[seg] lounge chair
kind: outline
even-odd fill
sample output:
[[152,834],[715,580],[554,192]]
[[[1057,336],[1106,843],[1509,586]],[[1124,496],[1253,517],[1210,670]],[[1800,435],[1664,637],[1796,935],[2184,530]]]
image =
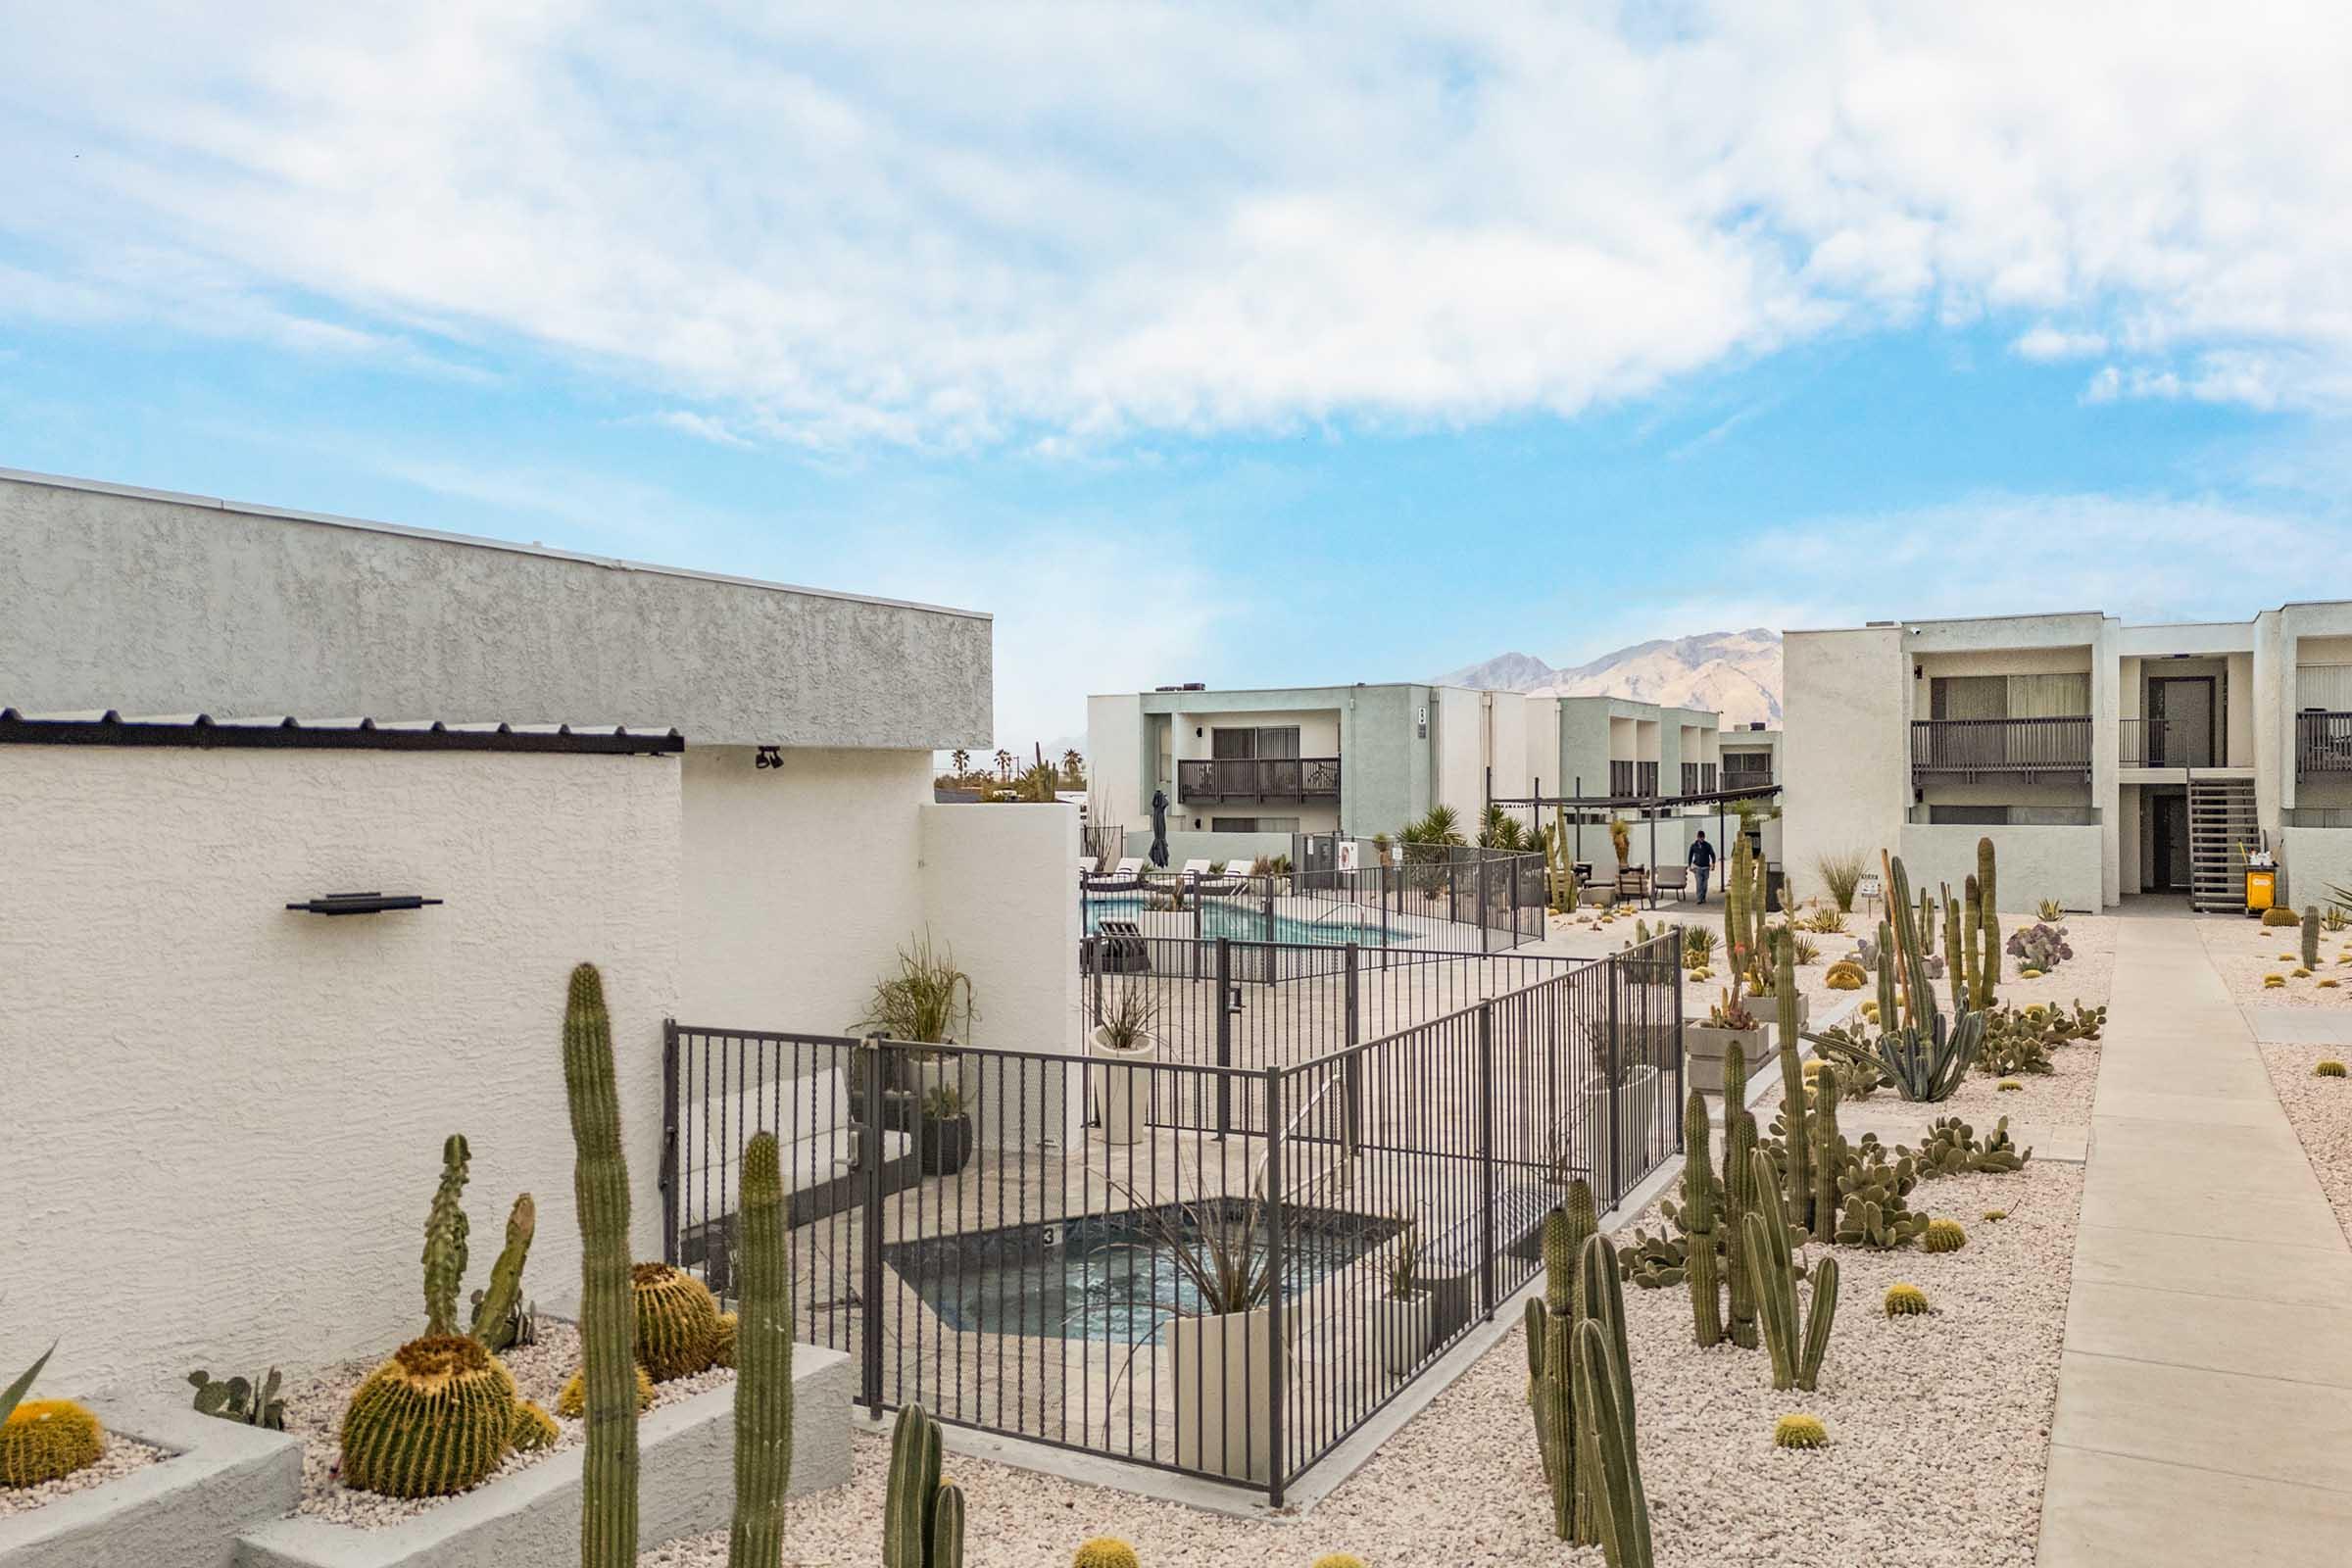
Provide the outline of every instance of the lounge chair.
[[1224,895],[1247,891],[1250,885],[1247,867],[1237,874],[1230,867],[1244,862],[1231,860],[1223,873],[1212,872],[1210,859],[1200,858],[1186,861],[1180,873],[1200,894]]
[[1619,902],[1647,902],[1654,906],[1648,869],[1642,866],[1621,866],[1616,874],[1615,893]]
[[1093,877],[1100,866],[1100,858],[1093,856],[1082,856],[1077,858],[1077,869],[1081,878]]
[[1136,891],[1141,889],[1144,858],[1139,857],[1122,858],[1112,872],[1082,876],[1082,884],[1089,893]]
[[1653,906],[1658,896],[1671,893],[1678,903],[1688,897],[1690,870],[1688,865],[1662,866],[1655,868],[1650,880]]

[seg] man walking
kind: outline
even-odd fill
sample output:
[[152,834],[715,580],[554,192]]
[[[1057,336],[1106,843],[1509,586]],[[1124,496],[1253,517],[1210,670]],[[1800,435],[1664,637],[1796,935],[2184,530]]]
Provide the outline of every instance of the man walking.
[[1707,839],[1703,829],[1699,829],[1688,852],[1688,863],[1694,870],[1697,899],[1703,905],[1706,900],[1711,869],[1716,860],[1716,852]]

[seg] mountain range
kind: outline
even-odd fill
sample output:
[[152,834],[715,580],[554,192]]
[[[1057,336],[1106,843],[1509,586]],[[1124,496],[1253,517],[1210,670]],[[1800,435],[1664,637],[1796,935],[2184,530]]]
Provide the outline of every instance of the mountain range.
[[1513,651],[1437,677],[1437,683],[1478,689],[1565,696],[1603,695],[1720,712],[1727,727],[1760,720],[1777,728],[1782,718],[1782,647],[1779,633],[1759,627],[1640,642],[1571,667],[1555,667],[1537,657]]

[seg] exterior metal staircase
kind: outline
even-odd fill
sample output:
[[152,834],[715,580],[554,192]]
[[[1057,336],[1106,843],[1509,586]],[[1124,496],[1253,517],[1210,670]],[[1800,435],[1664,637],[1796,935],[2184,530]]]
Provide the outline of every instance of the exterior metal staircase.
[[2236,912],[2244,908],[2245,869],[2241,852],[2261,845],[2253,781],[2233,778],[2200,778],[2192,775],[2187,784],[2192,877],[2191,902],[2197,911]]

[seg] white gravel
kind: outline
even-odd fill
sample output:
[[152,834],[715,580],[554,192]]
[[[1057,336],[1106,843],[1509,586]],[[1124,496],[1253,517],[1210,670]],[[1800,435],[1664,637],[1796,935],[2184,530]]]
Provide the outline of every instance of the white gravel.
[[68,1477],[31,1488],[16,1489],[0,1488],[0,1518],[34,1510],[54,1500],[95,1488],[171,1458],[165,1450],[108,1431],[104,1437],[104,1446],[100,1458],[90,1466]]
[[[1845,1282],[1820,1392],[1773,1394],[1764,1351],[1694,1351],[1684,1291],[1627,1291],[1642,1453],[1659,1563],[1682,1568],[1740,1563],[1854,1568],[1893,1561],[1930,1568],[2025,1568],[2034,1558],[2080,1191],[2080,1168],[2035,1162],[2015,1175],[1946,1178],[1918,1191],[1929,1212],[1962,1218],[1971,1243],[1953,1254],[1838,1250]],[[1300,1519],[1248,1522],[952,1454],[949,1469],[967,1494],[967,1561],[977,1568],[1059,1568],[1084,1538],[1108,1534],[1133,1542],[1149,1568],[1301,1567],[1326,1551],[1353,1551],[1374,1568],[1519,1568],[1527,1562],[1599,1564],[1597,1548],[1576,1551],[1554,1540],[1524,1395],[1524,1350],[1514,1330],[1324,1502]],[[878,1561],[887,1443],[859,1437],[848,1487],[791,1504],[787,1557],[804,1568],[845,1568]],[[726,1560],[723,1531],[642,1554],[640,1568],[715,1568]],[[1774,1421],[1788,1410],[1809,1410],[1829,1423],[1832,1446],[1806,1454],[1773,1447]],[[1899,1279],[1922,1286],[1937,1309],[1928,1318],[1887,1320],[1879,1308],[1885,1288]],[[1978,1215],[1997,1205],[2015,1216],[1994,1226]]]
[[2352,1078],[2322,1078],[2313,1074],[2314,1065],[2323,1058],[2352,1062],[2352,1052],[2338,1046],[2270,1045],[2261,1048],[2275,1090],[2347,1238],[2352,1240]]
[[[339,1431],[352,1392],[385,1358],[380,1356],[331,1366],[290,1387],[285,1394],[287,1431],[304,1439],[304,1491],[296,1512],[365,1529],[378,1528],[422,1514],[439,1505],[445,1498],[401,1499],[344,1487],[339,1480]],[[580,1364],[578,1332],[572,1324],[542,1318],[536,1345],[508,1351],[500,1357],[514,1378],[520,1397],[535,1400],[553,1416],[560,1390]],[[483,1484],[512,1475],[584,1440],[584,1424],[558,1416],[561,1438],[554,1448],[531,1453],[512,1452]],[[733,1371],[720,1369],[658,1386],[655,1405],[672,1403],[733,1380]]]
[[[2206,915],[2194,922],[2213,963],[2237,1004],[2267,1007],[2352,1007],[2352,929],[2333,933],[2321,931],[2320,964],[2308,978],[2292,974],[2300,964],[2300,928],[2267,927],[2240,915]],[[2263,982],[2268,973],[2283,976],[2283,985],[2266,988]],[[2331,988],[2319,984],[2327,979],[2339,982]]]

